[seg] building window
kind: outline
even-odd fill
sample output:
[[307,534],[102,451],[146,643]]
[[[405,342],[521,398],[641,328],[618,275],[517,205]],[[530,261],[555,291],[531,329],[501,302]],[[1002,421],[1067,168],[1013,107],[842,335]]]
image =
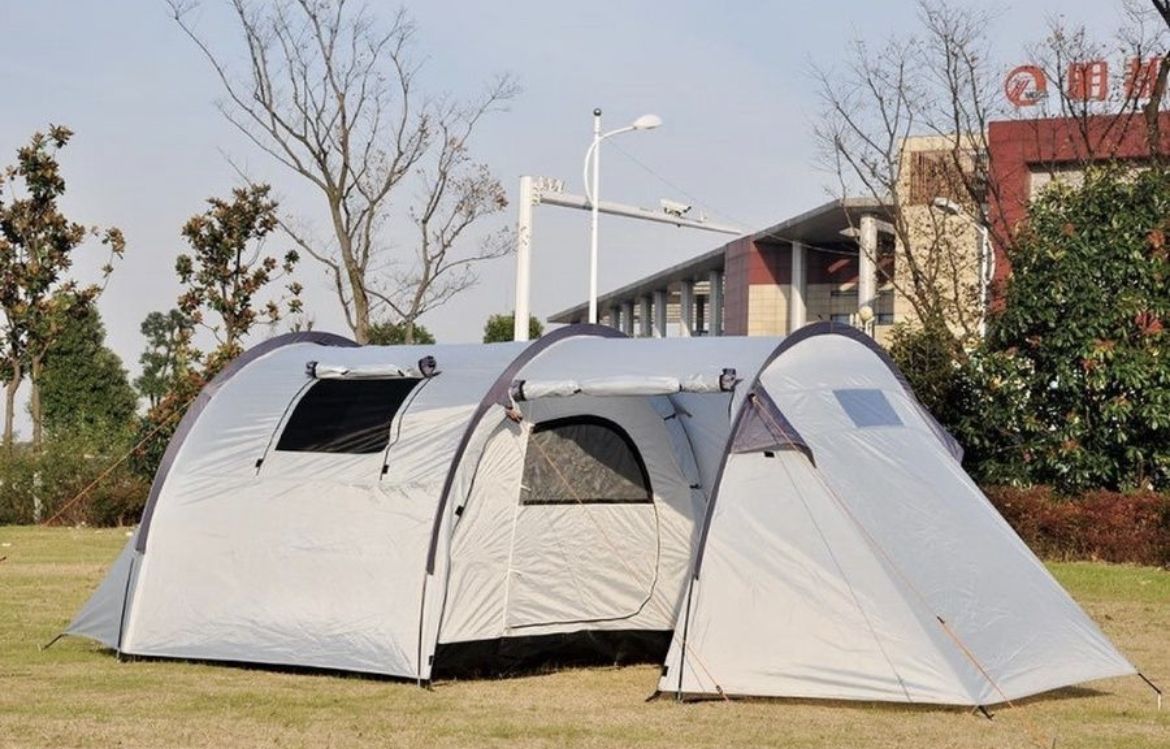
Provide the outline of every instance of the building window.
[[[955,155],[949,150],[914,151],[910,154],[909,205],[931,205],[936,198],[942,198],[964,203],[969,198],[964,183],[964,175],[956,161]],[[970,169],[971,156],[965,153],[960,156],[966,168]]]
[[544,422],[535,426],[528,442],[521,489],[521,503],[525,505],[647,503],[652,501],[649,477],[641,456],[629,435],[618,425],[608,420],[591,416],[579,416]]
[[409,394],[422,379],[418,378],[388,378],[360,380],[328,379],[315,382],[297,404],[277,444],[277,451],[362,454],[382,452],[388,447],[391,423]]
[[853,315],[850,313],[835,313],[830,315],[830,321],[833,323],[846,324],[848,325],[853,323]]

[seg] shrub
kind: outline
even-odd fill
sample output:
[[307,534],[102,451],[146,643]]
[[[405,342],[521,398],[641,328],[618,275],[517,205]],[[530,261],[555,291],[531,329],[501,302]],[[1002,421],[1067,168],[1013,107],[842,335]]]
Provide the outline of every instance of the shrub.
[[993,408],[981,409],[981,417],[996,429],[1015,434],[1031,458],[1014,468],[1023,468],[1029,483],[1051,484],[1069,493],[1098,488],[1170,490],[1170,370],[1165,359],[1170,337],[1170,293],[1166,293],[1170,269],[1170,169],[1160,166],[1139,172],[1118,168],[1089,170],[1081,187],[1054,184],[1034,200],[1011,254],[1012,271],[1001,312],[992,321],[987,347],[993,352],[1022,361],[1030,373],[1026,381],[1027,417],[1018,428],[1003,429],[995,423],[1001,414]]
[[0,524],[27,524],[49,519],[94,483],[92,488],[65,511],[59,520],[62,524],[121,525],[137,522],[149,492],[150,481],[135,474],[127,462],[116,463],[128,448],[122,435],[113,435],[109,445],[97,450],[92,440],[75,437],[49,440],[40,454],[21,446],[10,452],[0,453]]
[[1152,492],[1126,493],[1092,491],[1075,498],[1062,497],[1049,487],[1018,488],[994,487],[985,490],[989,499],[1033,551],[1045,558],[1094,560],[1170,567],[1170,497]]

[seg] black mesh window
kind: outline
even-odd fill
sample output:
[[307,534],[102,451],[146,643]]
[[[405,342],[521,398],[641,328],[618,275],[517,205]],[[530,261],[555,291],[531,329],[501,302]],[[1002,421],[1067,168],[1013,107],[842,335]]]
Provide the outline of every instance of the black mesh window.
[[571,417],[537,424],[530,437],[524,465],[521,501],[526,505],[592,503],[646,503],[652,500],[649,478],[642,458],[628,434],[613,422],[596,417]]
[[393,378],[361,380],[321,380],[312,385],[296,406],[275,449],[282,451],[365,454],[382,452],[388,446],[392,419],[420,378]]

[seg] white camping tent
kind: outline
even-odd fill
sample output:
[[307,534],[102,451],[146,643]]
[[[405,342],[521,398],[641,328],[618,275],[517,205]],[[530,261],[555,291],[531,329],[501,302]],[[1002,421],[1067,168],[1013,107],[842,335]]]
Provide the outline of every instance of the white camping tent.
[[182,421],[156,477],[142,523],[107,577],[65,632],[91,637],[124,654],[307,666],[427,680],[448,673],[504,669],[532,658],[601,653],[616,660],[666,655],[661,691],[984,704],[1134,670],[1019,541],[963,473],[956,445],[915,400],[883,352],[851,328],[817,323],[780,342],[761,338],[625,339],[609,328],[571,325],[530,344],[360,348],[340,337],[312,333],[285,335],[248,351],[208,386]]

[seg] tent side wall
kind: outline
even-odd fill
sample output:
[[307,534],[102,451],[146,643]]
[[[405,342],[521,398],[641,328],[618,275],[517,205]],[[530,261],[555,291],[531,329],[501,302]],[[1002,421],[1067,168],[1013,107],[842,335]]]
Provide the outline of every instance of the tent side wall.
[[235,359],[204,387],[187,409],[170,440],[154,477],[139,525],[97,589],[65,630],[66,634],[88,637],[114,649],[120,649],[125,614],[134,590],[138,567],[141,563],[154,513],[158,500],[177,455],[205,409],[217,392],[236,375],[266,355],[286,346],[309,343],[321,346],[356,347],[356,343],[344,337],[328,333],[308,331],[281,335],[254,346]]
[[[122,649],[129,654],[318,667],[410,677],[418,677],[418,611],[430,525],[439,491],[455,445],[463,434],[477,398],[518,350],[515,345],[428,347],[324,347],[296,340],[290,345],[269,348],[216,387],[178,445],[156,499],[150,525],[151,539],[137,565],[132,601],[126,613]],[[440,373],[431,379],[417,379],[395,411],[381,453],[343,446],[323,451],[280,446],[303,401],[324,384],[349,388],[348,384],[306,376],[306,361],[328,360],[329,371],[368,371],[392,358],[405,365],[430,352],[437,354]]]
[[303,343],[313,343],[321,346],[358,347],[357,343],[345,337],[323,332],[307,331],[290,333],[275,337],[249,349],[233,360],[204,387],[186,411],[170,441],[154,477],[149,495],[144,508],[139,531],[136,535],[135,547],[140,554],[145,552],[153,515],[161,492],[176,458],[186,439],[215,394],[242,370],[266,355],[282,347]]
[[[991,704],[1087,680],[1132,673],[1132,668],[998,515],[962,469],[946,440],[885,357],[875,356],[869,342],[822,325],[782,348],[761,372],[755,387],[767,392],[810,449],[815,465],[797,451],[734,453],[731,438],[682,617],[660,686],[664,691],[965,704]],[[725,615],[737,607],[745,616]]]

